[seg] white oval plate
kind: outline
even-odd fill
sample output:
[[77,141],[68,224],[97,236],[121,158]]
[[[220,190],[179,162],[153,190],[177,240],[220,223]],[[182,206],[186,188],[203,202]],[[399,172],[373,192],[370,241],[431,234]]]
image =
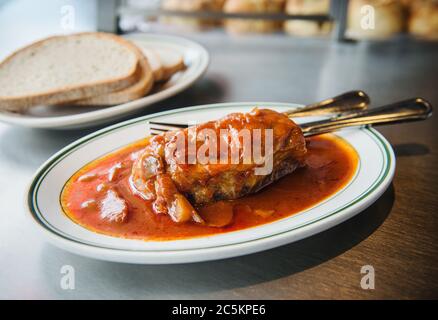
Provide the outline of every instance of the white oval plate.
[[0,110],[0,121],[11,124],[35,128],[64,129],[76,129],[90,127],[119,119],[147,106],[170,97],[186,89],[202,76],[206,70],[209,62],[209,55],[206,49],[200,45],[192,41],[180,37],[163,35],[137,34],[127,36],[127,38],[135,41],[144,42],[152,45],[157,44],[171,48],[181,53],[184,57],[185,64],[188,66],[184,71],[179,72],[157,90],[142,98],[118,105],[102,108],[103,107],[62,106],[38,106],[31,108],[25,114],[18,114]]
[[229,113],[239,111],[246,112],[257,106],[284,111],[299,106],[294,104],[274,103],[228,103],[192,107],[168,111],[134,119],[100,130],[81,139],[64,148],[43,164],[34,177],[29,188],[26,204],[31,219],[54,245],[77,254],[99,259],[131,263],[156,264],[184,263],[219,259],[247,254],[272,248],[304,238],[332,227],[355,215],[370,205],[386,190],[392,179],[395,167],[395,158],[390,144],[374,129],[364,128],[347,129],[335,133],[354,147],[359,156],[359,165],[353,178],[346,186],[335,194],[311,208],[286,218],[260,226],[228,233],[183,240],[163,241],[146,241],[125,239],[94,233],[76,224],[63,213],[59,199],[64,184],[74,173],[90,161],[130,143],[145,137],[147,130],[147,121],[151,120],[172,123],[187,123],[187,119],[198,122],[216,119]]

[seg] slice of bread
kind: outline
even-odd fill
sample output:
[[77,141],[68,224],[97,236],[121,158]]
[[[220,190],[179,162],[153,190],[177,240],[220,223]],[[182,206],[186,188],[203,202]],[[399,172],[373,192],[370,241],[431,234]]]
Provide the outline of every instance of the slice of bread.
[[37,42],[15,52],[0,63],[0,109],[21,111],[33,105],[46,104],[58,104],[66,102],[104,94],[128,87],[138,80],[137,72],[139,61],[138,49],[130,42],[120,37],[104,33],[82,33],[64,36],[55,36]]
[[140,75],[140,79],[130,87],[110,93],[70,102],[67,104],[82,106],[104,106],[120,104],[144,97],[152,88],[153,82],[164,81],[169,79],[172,75],[181,70],[185,69],[185,65],[183,59],[183,55],[170,47],[147,43],[143,41],[135,40],[131,40],[137,48],[137,53],[139,57],[141,69]]
[[88,98],[68,103],[68,104],[73,105],[90,106],[101,106],[114,105],[124,103],[133,100],[138,99],[146,95],[152,88],[154,80],[153,72],[146,58],[139,49],[135,49],[140,61],[138,72],[138,81],[129,87],[118,91]]
[[169,46],[152,43],[147,42],[139,40],[132,40],[142,51],[147,57],[151,51],[159,59],[161,67],[161,75],[155,77],[155,82],[161,81],[165,81],[171,78],[173,74],[186,68],[184,61],[183,54]]
[[141,48],[143,54],[147,59],[152,70],[154,77],[154,81],[160,81],[163,77],[163,67],[159,57],[157,53],[150,49],[146,48]]
[[163,75],[160,81],[165,81],[169,79],[176,73],[180,71],[185,69],[186,67],[184,63],[183,55],[177,51],[163,46],[155,46],[151,49],[157,53],[159,57],[163,67]]

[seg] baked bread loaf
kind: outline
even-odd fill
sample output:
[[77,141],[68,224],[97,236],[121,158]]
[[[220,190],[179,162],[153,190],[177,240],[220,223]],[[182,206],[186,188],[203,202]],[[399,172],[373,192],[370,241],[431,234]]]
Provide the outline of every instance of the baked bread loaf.
[[[351,38],[358,39],[380,39],[387,38],[403,31],[405,23],[405,12],[403,4],[401,1],[391,0],[351,0],[349,3],[346,35]],[[364,28],[364,13],[361,12],[361,8],[366,5],[371,5],[374,9],[374,28]]]
[[130,42],[120,37],[104,33],[80,33],[66,36],[55,36],[34,43],[15,52],[0,63],[0,109],[16,111],[22,111],[31,106],[42,104],[50,105],[63,103],[95,96],[99,96],[125,88],[138,81],[139,58],[136,47]]
[[438,39],[438,0],[418,0],[416,1],[410,1],[409,5],[410,7],[410,16],[408,26],[408,31],[413,35],[428,39],[434,40]]
[[[317,21],[293,20],[284,21],[284,29],[286,33],[297,36],[324,36],[329,34],[332,29],[332,22],[328,21],[319,22]],[[325,15],[329,13],[330,7],[330,0],[288,0],[286,4],[285,10],[287,14],[296,15]]]
[[[283,12],[284,0],[226,0],[224,7],[224,12],[229,13],[279,13]],[[281,25],[281,22],[277,21],[258,19],[239,19],[228,19],[224,22],[226,31],[232,33],[267,33],[275,31],[279,29]]]
[[[225,0],[163,0],[161,6],[162,9],[167,10],[188,12],[207,11],[216,11],[220,12],[222,9]],[[217,25],[221,22],[216,19],[212,19],[189,17],[167,16],[160,17],[160,22],[167,24],[170,24],[187,27],[193,29],[201,29]]]

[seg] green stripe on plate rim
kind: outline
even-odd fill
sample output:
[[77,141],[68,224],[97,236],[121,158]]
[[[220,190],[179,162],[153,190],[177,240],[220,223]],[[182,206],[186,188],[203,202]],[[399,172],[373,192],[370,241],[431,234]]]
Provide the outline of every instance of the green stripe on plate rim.
[[[37,172],[32,180],[27,197],[27,201],[28,207],[33,217],[42,227],[47,229],[63,239],[83,245],[91,246],[102,249],[107,249],[119,251],[151,252],[151,250],[125,249],[118,249],[86,241],[69,235],[65,233],[49,223],[44,217],[39,208],[37,198],[39,188],[46,175],[61,161],[79,148],[87,144],[96,138],[104,136],[148,120],[162,116],[207,108],[218,108],[255,105],[260,106],[292,106],[292,104],[282,103],[225,103],[221,104],[204,105],[166,111],[145,116],[119,123],[97,131],[76,141],[62,149],[50,158]],[[384,182],[389,172],[391,165],[391,159],[390,152],[385,142],[377,131],[368,127],[360,128],[375,141],[384,159],[383,163],[378,176],[374,183],[358,196],[343,206],[323,216],[301,224],[291,229],[272,235],[246,241],[239,242],[238,244],[248,243],[279,235],[305,227],[339,213],[359,202],[365,198]],[[350,184],[356,179],[360,168],[360,161],[354,177],[340,192],[336,193],[334,197],[338,196],[347,189]],[[302,214],[321,205],[327,201],[332,200],[333,197],[329,197],[316,205],[296,214]],[[191,250],[193,249],[176,249],[164,251],[178,251]],[[235,244],[229,244],[210,247],[209,248],[230,246]],[[152,250],[156,253],[160,250]],[[271,223],[282,221],[278,220]]]

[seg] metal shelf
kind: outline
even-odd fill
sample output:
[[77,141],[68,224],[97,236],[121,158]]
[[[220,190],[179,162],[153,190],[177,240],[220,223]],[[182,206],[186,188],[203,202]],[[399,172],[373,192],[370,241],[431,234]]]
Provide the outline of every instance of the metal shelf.
[[333,33],[333,38],[337,40],[345,40],[346,21],[348,5],[348,0],[331,0],[330,5],[330,11],[328,15],[294,15],[283,13],[227,13],[220,11],[197,11],[193,12],[172,10],[164,10],[157,7],[152,7],[142,8],[129,6],[126,1],[116,0],[98,0],[99,10],[99,21],[98,19],[99,30],[118,33],[117,21],[121,15],[141,15],[150,20],[151,17],[170,16],[218,20],[227,19],[259,19],[275,21],[298,20],[323,22],[326,21],[333,21],[335,27]]

